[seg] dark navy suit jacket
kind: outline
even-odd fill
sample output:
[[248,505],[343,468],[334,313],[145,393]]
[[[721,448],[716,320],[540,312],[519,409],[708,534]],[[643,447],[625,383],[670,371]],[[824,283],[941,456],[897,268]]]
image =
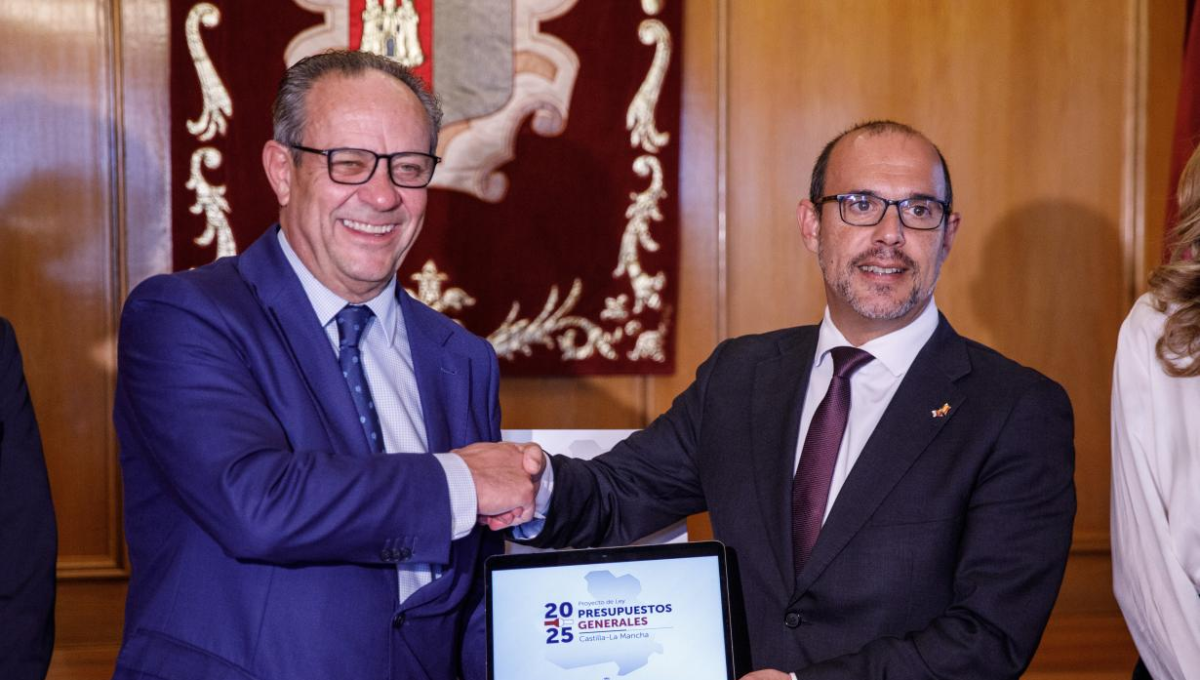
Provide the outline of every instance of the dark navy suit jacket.
[[[117,678],[280,680],[447,679],[482,672],[482,649],[462,642],[467,626],[478,632],[481,560],[498,549],[497,540],[478,529],[465,539],[452,542],[449,494],[441,465],[430,455],[372,455],[330,343],[301,285],[281,251],[274,227],[242,254],[191,271],[150,278],[130,295],[122,316],[115,412],[125,492],[126,529],[132,570]],[[430,449],[438,452],[499,436],[498,365],[488,344],[396,288],[407,326]],[[399,605],[396,564],[405,561],[444,565],[444,575]]]
[[7,680],[41,680],[46,674],[54,642],[55,567],[57,551],[56,524],[40,436],[23,370],[21,355],[12,326],[0,317],[0,678]]
[[554,457],[555,487],[547,524],[535,543],[546,545],[623,544],[695,512],[709,510],[715,537],[734,549],[739,575],[734,582],[749,647],[739,666],[795,671],[801,680],[840,680],[965,678],[1016,679],[1034,654],[1060,585],[1071,540],[1074,511],[1072,410],[1064,390],[1050,380],[958,335],[944,319],[914,361],[840,491],[806,565],[798,575],[793,570],[790,497],[800,417],[818,338],[815,325],[735,339],[720,345],[666,414],[593,463]]

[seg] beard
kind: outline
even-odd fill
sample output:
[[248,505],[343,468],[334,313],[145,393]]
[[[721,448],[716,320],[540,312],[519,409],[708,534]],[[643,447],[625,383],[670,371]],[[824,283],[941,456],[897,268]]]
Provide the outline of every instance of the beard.
[[[940,262],[935,265],[933,275],[926,285],[922,285],[923,270],[912,258],[894,248],[878,247],[862,253],[855,257],[842,268],[838,269],[819,249],[818,258],[825,280],[829,283],[840,299],[850,306],[858,315],[870,320],[896,320],[904,317],[926,301],[931,295],[937,279]],[[906,269],[909,276],[909,290],[905,293],[898,289],[898,284],[859,282],[856,287],[856,276],[859,272],[859,267],[869,260],[880,260],[893,263]]]

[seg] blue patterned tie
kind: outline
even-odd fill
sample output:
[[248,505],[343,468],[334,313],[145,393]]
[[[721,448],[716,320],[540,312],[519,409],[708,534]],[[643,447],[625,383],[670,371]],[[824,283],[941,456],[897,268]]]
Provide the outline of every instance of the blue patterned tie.
[[384,450],[381,426],[363,369],[359,341],[373,315],[371,309],[365,306],[347,305],[335,316],[339,335],[339,362],[359,416],[359,420],[373,452],[381,454]]

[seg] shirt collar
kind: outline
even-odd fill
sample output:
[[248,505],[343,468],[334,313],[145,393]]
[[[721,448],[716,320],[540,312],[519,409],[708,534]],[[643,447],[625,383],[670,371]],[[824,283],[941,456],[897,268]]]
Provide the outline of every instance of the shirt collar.
[[[863,344],[860,348],[870,353],[891,373],[897,377],[903,376],[915,360],[916,356],[932,336],[936,329],[939,321],[939,312],[932,296],[929,302],[919,316],[910,323],[902,328]],[[814,366],[820,366],[832,349],[841,346],[851,346],[832,320],[827,306],[820,326]]]
[[[278,230],[277,239],[287,260],[299,279],[322,327],[326,327],[343,307],[350,303],[333,292],[318,280],[301,260],[290,245],[283,229]],[[388,345],[392,346],[403,322],[396,296],[396,277],[393,276],[386,287],[378,296],[362,304],[370,308],[378,319]]]

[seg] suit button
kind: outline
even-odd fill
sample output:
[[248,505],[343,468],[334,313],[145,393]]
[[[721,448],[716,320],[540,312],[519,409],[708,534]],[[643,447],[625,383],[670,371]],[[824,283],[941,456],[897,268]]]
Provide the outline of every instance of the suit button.
[[406,618],[406,614],[402,612],[398,613],[393,617],[392,624],[394,628],[400,628],[404,625]]
[[412,555],[412,548],[404,547],[394,553],[394,557],[399,561],[406,561],[410,559]]
[[390,562],[394,560],[395,556],[393,551],[387,548],[385,548],[380,552],[380,556],[382,560],[386,562]]
[[796,612],[789,612],[785,615],[784,620],[785,626],[793,629],[798,627],[802,622],[800,614]]

